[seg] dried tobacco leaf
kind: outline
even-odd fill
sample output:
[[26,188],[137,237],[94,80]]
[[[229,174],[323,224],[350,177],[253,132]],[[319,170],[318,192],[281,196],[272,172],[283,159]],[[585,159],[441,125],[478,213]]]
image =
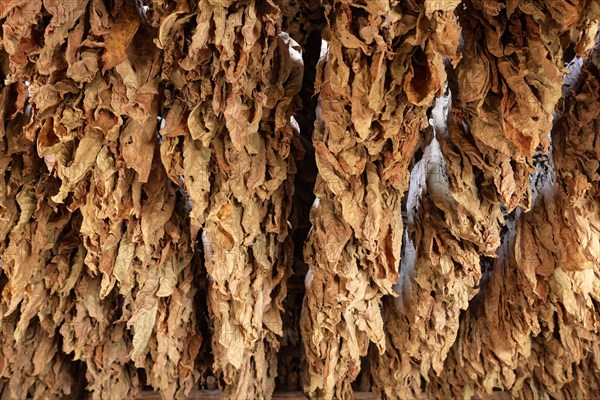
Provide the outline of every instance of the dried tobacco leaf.
[[518,204],[527,210],[530,205],[529,175],[534,172],[533,161],[534,152],[540,145],[545,152],[549,147],[548,133],[551,128],[554,108],[560,98],[563,81],[563,54],[565,45],[562,37],[579,33],[581,37],[577,45],[583,54],[590,44],[581,45],[597,29],[589,20],[597,21],[597,5],[559,0],[541,3],[528,1],[491,3],[486,1],[472,0],[465,1],[458,14],[464,40],[461,50],[462,58],[456,68],[456,82],[453,91],[455,103],[456,122],[468,126],[464,133],[477,150],[485,180],[493,184],[498,194],[498,201],[502,202],[508,211],[513,211]]
[[[509,221],[508,230],[490,278],[483,283],[482,298],[467,310],[460,327],[460,337],[450,353],[443,373],[432,381],[427,390],[429,397],[488,395],[498,389],[510,392],[511,396],[522,398],[571,398],[575,393],[595,396],[598,386],[582,377],[580,368],[597,368],[599,323],[597,319],[598,281],[600,270],[600,206],[597,168],[600,150],[596,145],[600,111],[598,46],[582,72],[578,82],[567,95],[561,116],[552,131],[552,158],[548,161],[540,160],[533,182],[534,202],[530,213],[519,212]],[[580,184],[574,185],[573,176]]]
[[402,198],[407,189],[412,156],[421,139],[420,131],[426,127],[425,111],[442,87],[445,77],[442,57],[454,57],[459,34],[453,12],[458,2],[443,5],[449,8],[442,10],[427,2],[396,5],[389,2],[352,2],[332,1],[324,4],[328,24],[324,32],[328,47],[316,85],[321,97],[319,115],[313,138],[319,172],[315,189],[317,199],[311,218],[313,228],[305,249],[305,258],[311,269],[308,275],[302,330],[310,378],[305,390],[310,396],[328,398],[348,397],[351,393],[350,384],[360,371],[360,356],[366,355],[369,341],[374,342],[382,354],[385,350],[385,338],[380,310],[382,295],[393,293],[392,285],[397,282],[402,240]]
[[[434,159],[433,167],[426,153],[422,172],[413,170],[416,178],[421,174],[421,187],[426,188],[418,202],[409,198],[408,209],[410,221],[412,207],[417,208],[408,231],[405,251],[414,251],[414,257],[404,257],[397,290],[401,298],[387,303],[386,324],[388,331],[388,353],[381,358],[374,353],[374,372],[381,390],[390,398],[422,397],[421,379],[428,380],[444,371],[443,363],[458,332],[460,310],[466,309],[479,284],[481,256],[493,256],[500,243],[500,228],[504,224],[499,205],[500,200],[511,211],[529,192],[529,170],[526,165],[532,165],[534,151],[544,140],[552,121],[551,113],[560,95],[562,50],[558,36],[567,30],[575,30],[580,16],[594,19],[590,8],[563,24],[550,20],[525,2],[510,10],[500,3],[496,10],[476,2],[466,2],[459,14],[465,40],[462,58],[456,69],[456,81],[451,81],[455,120],[451,119],[447,130],[444,123],[435,122],[442,146],[439,152],[435,139],[428,150]],[[552,58],[542,58],[531,53],[533,47],[539,50],[543,44]],[[523,37],[520,32],[524,23],[531,28],[531,34]],[[511,62],[521,63],[513,70],[506,69]],[[539,105],[546,101],[545,114],[540,114]],[[518,179],[512,169],[515,165],[522,173]],[[492,33],[483,33],[481,26],[492,29]],[[523,130],[517,138],[513,126]],[[523,135],[529,138],[525,149]],[[554,75],[554,85],[547,83]],[[500,51],[498,44],[509,50]],[[561,7],[558,3],[546,7]],[[503,40],[494,40],[501,35]]]
[[493,256],[500,243],[500,227],[503,222],[500,206],[481,195],[478,190],[469,154],[470,146],[453,141],[461,138],[455,124],[446,125],[448,98],[439,98],[433,110],[435,136],[425,151],[422,160],[411,170],[411,183],[407,203],[407,228],[400,276],[395,289],[400,297],[385,302],[386,351],[385,355],[371,354],[376,386],[389,398],[418,398],[423,396],[421,380],[429,378],[430,371],[438,376],[444,369],[444,362],[458,335],[460,312],[468,308],[470,300],[475,296],[481,275],[481,256]]
[[[78,1],[64,3],[44,2],[38,15],[32,13],[29,5],[14,6],[4,22],[3,42],[13,40],[9,58],[10,80],[28,83],[27,125],[18,141],[9,140],[3,154],[24,153],[28,142],[27,178],[4,196],[9,207],[6,217],[14,226],[4,233],[10,246],[1,254],[7,282],[3,290],[2,307],[15,321],[14,333],[6,337],[16,343],[5,347],[19,349],[26,331],[35,334],[46,355],[57,354],[55,364],[40,360],[31,372],[24,360],[32,359],[31,350],[6,361],[6,376],[16,380],[24,372],[36,377],[35,386],[19,388],[10,383],[11,396],[20,397],[49,390],[69,394],[73,364],[67,355],[86,364],[87,387],[93,398],[133,397],[138,393],[141,385],[136,368],[146,369],[146,382],[160,390],[166,398],[186,398],[199,372],[193,367],[202,341],[196,324],[193,280],[197,276],[184,201],[154,153],[158,154],[157,126],[161,51],[152,43],[153,33],[146,27],[140,28],[139,14],[130,8],[131,3],[118,3],[109,11],[101,1]],[[21,23],[16,37],[12,25],[27,17],[30,24]],[[9,165],[19,183],[22,168]],[[18,128],[12,136],[21,135]]]
[[[276,353],[279,347],[278,338],[283,333],[280,313],[286,293],[286,281],[290,274],[292,250],[287,219],[290,213],[295,165],[296,133],[290,120],[302,78],[302,58],[294,42],[284,34],[270,36],[268,26],[250,51],[248,68],[278,68],[256,74],[255,83],[227,79],[226,71],[214,70],[215,77],[226,75],[223,80],[227,89],[227,100],[221,108],[226,130],[222,127],[211,145],[213,152],[224,151],[224,158],[217,157],[217,170],[213,176],[219,190],[211,194],[204,232],[205,244],[212,251],[207,251],[206,266],[212,280],[209,296],[209,308],[214,319],[213,348],[217,368],[222,368],[226,384],[224,395],[229,398],[245,398],[270,397],[273,390],[276,371]],[[238,99],[244,102],[252,112],[239,122],[243,113],[229,112],[231,104],[237,104]],[[252,88],[262,86],[259,82],[264,82],[264,93],[250,97]],[[266,48],[265,57],[250,59],[251,53],[261,54],[257,51],[262,45]],[[246,122],[248,117],[256,119],[256,128]],[[254,24],[251,11],[245,10],[249,15],[246,23]]]
[[[280,313],[283,309],[282,302],[286,295],[286,281],[291,272],[291,244],[287,222],[291,209],[295,163],[299,145],[291,116],[297,107],[303,67],[299,46],[281,30],[282,14],[278,4],[247,2],[233,4],[200,1],[195,12],[182,6],[161,22],[158,45],[165,49],[167,63],[162,76],[170,81],[172,94],[168,101],[169,108],[161,134],[165,141],[161,147],[161,158],[173,180],[182,175],[192,206],[190,215],[193,235],[201,229],[206,265],[211,284],[208,290],[208,302],[212,323],[212,348],[215,372],[221,373],[225,384],[224,396],[228,398],[250,398],[269,397],[275,387],[276,356],[283,329]],[[185,37],[179,26],[192,27],[193,36]]]

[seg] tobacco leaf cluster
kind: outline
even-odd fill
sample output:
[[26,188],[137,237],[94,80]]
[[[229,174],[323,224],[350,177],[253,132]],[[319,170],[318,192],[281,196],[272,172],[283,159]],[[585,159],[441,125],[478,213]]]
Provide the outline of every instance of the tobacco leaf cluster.
[[[492,398],[496,395],[527,399],[593,398],[600,395],[600,52],[597,35],[600,6],[598,0],[507,1],[485,0],[0,0],[0,398],[54,398],[133,399],[150,388],[166,399],[184,399],[196,388],[220,388],[227,399],[271,398],[277,385],[302,390],[312,399],[351,398],[357,388],[390,399]],[[298,356],[284,358],[282,347],[296,349]]]

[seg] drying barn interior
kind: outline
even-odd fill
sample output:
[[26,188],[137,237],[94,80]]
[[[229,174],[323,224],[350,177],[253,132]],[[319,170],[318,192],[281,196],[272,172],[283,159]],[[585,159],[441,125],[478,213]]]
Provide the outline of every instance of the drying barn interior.
[[370,399],[600,399],[600,49],[599,0],[0,0],[0,400],[25,399]]

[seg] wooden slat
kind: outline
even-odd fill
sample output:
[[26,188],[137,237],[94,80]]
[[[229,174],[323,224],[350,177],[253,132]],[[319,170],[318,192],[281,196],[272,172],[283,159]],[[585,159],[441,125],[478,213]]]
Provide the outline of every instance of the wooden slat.
[[[191,392],[188,398],[190,400],[204,400],[221,399],[221,392],[217,390],[196,390]],[[289,400],[304,400],[308,398],[303,393],[298,391],[299,392],[275,392],[273,395],[273,400],[280,400],[284,399]],[[160,394],[156,392],[146,391],[141,394],[138,398],[138,400],[162,400]],[[376,400],[375,394],[371,392],[354,392],[354,400]]]

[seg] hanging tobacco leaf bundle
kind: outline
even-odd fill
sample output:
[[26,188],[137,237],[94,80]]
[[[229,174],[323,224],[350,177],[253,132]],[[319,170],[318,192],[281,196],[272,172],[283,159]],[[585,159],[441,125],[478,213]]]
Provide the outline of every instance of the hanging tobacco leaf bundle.
[[425,111],[442,87],[445,77],[442,56],[453,57],[458,43],[458,29],[453,13],[457,1],[438,9],[439,3],[426,2],[401,5],[394,2],[375,2],[369,3],[332,1],[324,4],[328,24],[323,34],[329,44],[315,88],[320,94],[320,108],[313,139],[319,173],[315,189],[317,200],[311,217],[313,228],[305,249],[305,258],[311,269],[308,276],[302,330],[310,377],[306,390],[311,396],[327,398],[350,396],[350,384],[360,371],[360,357],[366,355],[369,341],[376,344],[381,353],[386,349],[380,308],[382,295],[393,293],[391,286],[397,282],[402,240],[402,198],[407,189],[412,156],[421,139],[420,132],[427,125]]
[[583,2],[553,1],[541,3],[529,1],[505,2],[474,1],[464,1],[458,12],[464,43],[461,47],[462,57],[456,68],[453,94],[456,124],[465,124],[464,134],[480,155],[477,167],[483,172],[486,190],[510,212],[518,205],[528,210],[530,203],[529,175],[534,172],[533,157],[535,151],[540,145],[545,152],[549,145],[548,133],[552,126],[552,113],[561,95],[565,57],[564,52],[573,35],[577,42],[576,48],[581,55],[591,47],[588,38],[594,36],[597,24],[597,6]]
[[[447,128],[444,117],[433,118],[441,148],[435,139],[426,151],[422,171],[413,170],[420,199],[408,199],[409,226],[405,251],[414,252],[414,256],[404,258],[397,290],[400,296],[395,302],[390,299],[386,307],[386,328],[388,332],[388,353],[380,359],[374,354],[374,372],[378,379],[380,388],[389,398],[422,397],[421,379],[429,380],[429,375],[438,375],[445,370],[444,361],[459,332],[459,312],[466,309],[479,288],[480,264],[488,264],[487,257],[494,257],[500,242],[500,230],[504,222],[500,207],[501,200],[511,211],[518,203],[517,198],[525,199],[529,188],[529,172],[524,166],[532,163],[534,151],[540,144],[551,123],[551,112],[560,95],[562,51],[559,38],[568,28],[576,32],[594,14],[593,7],[584,10],[579,20],[574,18],[556,29],[554,20],[546,20],[527,3],[522,3],[516,11],[499,4],[496,10],[475,2],[467,2],[459,13],[465,39],[462,58],[456,69],[456,78],[450,85],[454,109]],[[512,37],[523,46],[521,30],[509,28],[514,25],[521,26],[524,20],[532,26],[531,47],[542,48],[536,42],[544,43],[549,54],[555,54],[553,58],[540,59],[532,54],[530,49],[507,46],[510,51],[500,52],[493,38],[504,31],[502,45]],[[515,146],[513,119],[530,122],[514,124],[535,143],[517,155],[508,151]],[[521,188],[516,190],[512,183],[520,179],[494,176],[498,172],[509,174],[514,165],[523,169]],[[496,27],[496,33],[483,35],[480,25],[474,23],[480,16],[490,23],[481,25]],[[548,101],[546,116],[540,119],[539,104]],[[512,69],[505,69],[512,63],[517,63],[520,75],[515,77]],[[551,70],[556,71],[553,86],[546,84]],[[546,36],[540,36],[537,26],[546,31]],[[583,32],[580,39],[582,43],[590,32]],[[508,168],[493,165],[502,160]],[[498,122],[490,123],[494,115],[498,116]],[[471,96],[479,102],[469,103]],[[503,104],[514,104],[505,109]],[[561,6],[552,3],[549,8]]]
[[444,361],[457,336],[461,311],[467,309],[470,300],[475,296],[481,275],[481,256],[492,256],[500,242],[499,224],[503,221],[499,204],[479,196],[473,175],[469,176],[470,157],[461,158],[462,152],[470,150],[468,146],[455,146],[452,142],[452,133],[446,123],[448,98],[437,100],[433,113],[436,135],[426,149],[422,159],[412,170],[411,188],[408,193],[407,208],[408,221],[400,276],[396,288],[398,298],[385,300],[386,353],[382,355],[372,352],[371,357],[376,385],[387,398],[417,398],[423,396],[421,378],[428,379],[430,371],[439,375],[444,369]]
[[598,340],[597,302],[600,247],[600,203],[598,199],[598,175],[596,171],[600,156],[596,143],[598,129],[598,47],[583,69],[577,84],[569,91],[562,107],[562,115],[553,128],[551,158],[539,161],[533,183],[534,202],[530,213],[518,212],[511,220],[491,276],[482,285],[482,298],[468,309],[460,327],[460,337],[451,352],[444,371],[428,388],[428,396],[435,397],[491,394],[495,390],[504,390],[519,398],[538,398],[550,396],[555,398],[592,397],[597,395],[598,385],[582,376],[582,369],[597,368]]
[[[162,160],[174,181],[181,175],[192,204],[190,216],[193,236],[201,229],[207,270],[210,278],[208,301],[212,322],[212,348],[215,371],[223,374],[225,398],[254,398],[269,397],[273,391],[277,372],[276,355],[283,329],[280,313],[283,309],[282,302],[286,295],[286,281],[291,272],[292,250],[287,219],[291,209],[296,156],[299,149],[297,126],[291,117],[297,106],[302,79],[301,49],[287,34],[281,31],[282,13],[277,4],[264,2],[216,2],[200,1],[196,8],[179,5],[175,12],[163,20],[160,29],[160,46],[165,49],[169,63],[162,77],[169,80],[171,93],[168,99],[169,110],[161,133],[165,139],[161,148]],[[186,37],[178,31],[182,26],[191,29],[192,35]]]
[[[0,304],[1,341],[0,368],[1,377],[0,390],[4,398],[26,398],[29,394],[33,396],[65,396],[73,394],[76,381],[76,368],[62,352],[59,346],[58,328],[65,318],[65,313],[73,302],[60,294],[72,290],[77,269],[82,263],[80,238],[68,231],[78,222],[71,220],[69,211],[63,209],[54,209],[42,200],[46,194],[57,189],[56,183],[39,172],[43,164],[36,154],[35,145],[21,134],[32,112],[26,107],[27,85],[8,81],[2,88],[0,95],[0,112],[2,120],[0,138],[1,153],[0,162],[3,178],[0,182],[1,222],[0,242],[2,275],[2,300]],[[4,78],[11,73],[3,67]],[[2,51],[2,59],[7,60],[8,54]]]
[[[3,269],[9,278],[2,294],[8,308],[6,314],[18,319],[14,336],[17,343],[31,322],[40,321],[54,346],[61,342],[59,359],[81,360],[85,364],[87,385],[94,398],[132,397],[139,392],[138,368],[145,369],[148,383],[161,390],[165,397],[185,397],[191,389],[195,374],[194,363],[201,340],[196,326],[191,241],[183,199],[169,181],[158,159],[157,122],[159,93],[160,51],[152,42],[152,30],[140,22],[140,16],[131,2],[120,3],[108,11],[102,2],[73,1],[63,4],[56,2],[18,4],[8,8],[3,41],[9,54],[10,80],[27,83],[28,123],[21,134],[32,148],[36,177],[16,194],[28,207],[20,207],[19,223],[10,234],[19,236],[24,228],[37,234],[23,243],[13,241],[14,251],[27,257],[11,259],[11,249],[3,254]],[[24,354],[6,363],[21,366]],[[24,398],[28,392],[13,392],[11,396]],[[55,374],[65,369],[57,366],[47,369]],[[54,382],[68,393],[68,386]],[[42,41],[38,32],[46,32]]]

